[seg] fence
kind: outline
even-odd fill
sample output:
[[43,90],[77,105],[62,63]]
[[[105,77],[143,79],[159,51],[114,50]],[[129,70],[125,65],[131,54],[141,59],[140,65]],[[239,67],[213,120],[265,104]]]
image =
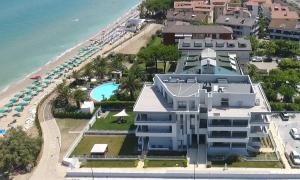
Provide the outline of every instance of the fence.
[[94,114],[87,125],[84,128],[79,135],[74,141],[68,150],[64,157],[64,158],[68,158],[74,150],[78,144],[81,140],[86,131],[88,131],[91,126],[93,126],[93,125],[95,122],[97,118],[97,114],[100,109],[100,107]]

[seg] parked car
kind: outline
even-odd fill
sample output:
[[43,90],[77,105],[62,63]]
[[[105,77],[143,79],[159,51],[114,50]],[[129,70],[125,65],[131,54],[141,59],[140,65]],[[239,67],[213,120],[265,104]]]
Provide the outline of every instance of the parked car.
[[263,61],[266,62],[272,62],[273,61],[272,57],[268,56],[264,58]]
[[289,114],[285,112],[281,112],[280,114],[280,118],[281,117],[283,121],[288,121],[289,119]]
[[292,128],[290,131],[290,135],[295,139],[299,140],[300,138],[300,134],[299,134],[297,129],[296,128]]
[[251,56],[251,61],[254,62],[262,62],[263,60],[263,58],[262,57],[254,56],[252,58]]
[[292,164],[299,165],[300,165],[300,156],[297,152],[293,150],[294,151],[291,151],[290,155],[291,161],[294,163]]

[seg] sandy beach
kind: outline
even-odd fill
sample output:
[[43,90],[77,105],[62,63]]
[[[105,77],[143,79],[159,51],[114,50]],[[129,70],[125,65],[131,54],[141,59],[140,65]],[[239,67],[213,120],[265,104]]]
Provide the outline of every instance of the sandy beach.
[[[54,61],[40,68],[40,70],[34,73],[18,82],[12,84],[4,91],[0,92],[0,107],[9,102],[9,99],[19,92],[24,89],[28,86],[32,84],[33,80],[29,78],[33,76],[38,76],[45,77],[51,70],[65,62],[76,55],[81,48],[88,47],[96,41],[102,40],[104,36],[111,32],[122,25],[129,19],[133,17],[138,17],[137,5],[131,9],[125,14],[114,22],[109,25],[105,29],[101,29],[97,34],[81,43],[81,44],[77,46],[72,48],[64,53],[64,54]],[[7,124],[8,124],[15,119],[18,119],[14,126],[23,126],[25,121],[29,116],[30,113],[36,106],[41,99],[55,88],[58,84],[62,82],[62,79],[60,78],[46,88],[45,87],[44,91],[32,99],[32,100],[28,106],[25,106],[24,111],[20,113],[21,117],[15,117],[12,115],[16,113],[13,109],[7,116],[0,119],[0,129],[8,129]],[[69,75],[74,71],[81,69],[87,64],[93,60],[96,56],[101,55],[105,52],[107,52],[121,43],[127,40],[134,35],[131,33],[125,33],[121,38],[117,39],[114,43],[105,45],[102,50],[99,51],[77,67],[65,74],[65,77]]]

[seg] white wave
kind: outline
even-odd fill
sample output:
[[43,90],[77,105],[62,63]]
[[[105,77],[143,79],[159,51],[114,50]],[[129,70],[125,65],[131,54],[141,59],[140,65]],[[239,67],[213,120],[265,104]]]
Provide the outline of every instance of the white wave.
[[74,22],[78,22],[80,20],[77,18],[71,20]]

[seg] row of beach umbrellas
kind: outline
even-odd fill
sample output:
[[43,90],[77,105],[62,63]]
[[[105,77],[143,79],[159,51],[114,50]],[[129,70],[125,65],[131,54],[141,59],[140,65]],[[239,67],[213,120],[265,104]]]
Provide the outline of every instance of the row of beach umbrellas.
[[25,109],[23,108],[28,105],[34,96],[38,95],[45,88],[51,83],[53,79],[57,79],[62,76],[67,72],[78,66],[96,53],[99,49],[99,47],[94,46],[90,46],[85,48],[81,48],[76,56],[70,59],[61,65],[58,66],[47,74],[47,76],[43,79],[41,78],[34,80],[32,84],[25,89],[16,94],[10,99],[8,103],[4,104],[4,108],[0,109],[0,113],[4,114],[5,113],[10,112],[14,107],[14,111],[21,112]]

